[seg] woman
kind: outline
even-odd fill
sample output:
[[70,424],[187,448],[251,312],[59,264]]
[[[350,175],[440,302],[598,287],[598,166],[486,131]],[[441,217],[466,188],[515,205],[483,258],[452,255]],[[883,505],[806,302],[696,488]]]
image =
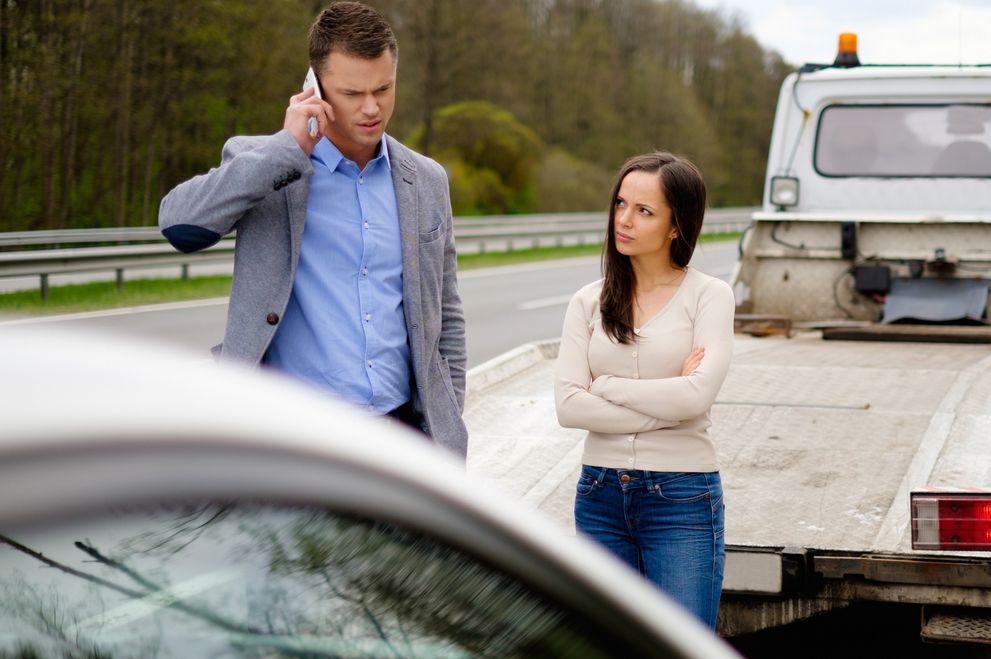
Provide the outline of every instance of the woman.
[[562,426],[588,430],[575,503],[576,528],[596,539],[714,628],[721,592],[724,558],[724,505],[714,446],[709,433],[709,411],[726,375],[732,353],[734,298],[729,285],[688,266],[702,226],[706,190],[698,170],[687,160],[662,152],[633,157],[621,168],[614,186],[603,260],[604,278],[577,291],[567,308],[555,376],[555,397],[558,419]]

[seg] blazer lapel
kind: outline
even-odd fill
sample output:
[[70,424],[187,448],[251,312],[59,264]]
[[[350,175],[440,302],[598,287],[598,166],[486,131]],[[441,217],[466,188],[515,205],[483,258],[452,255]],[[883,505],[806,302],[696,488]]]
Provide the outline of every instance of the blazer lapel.
[[419,265],[419,216],[416,168],[406,149],[390,136],[387,141],[398,211],[402,245],[404,310],[411,348],[417,358],[421,352],[422,328]]

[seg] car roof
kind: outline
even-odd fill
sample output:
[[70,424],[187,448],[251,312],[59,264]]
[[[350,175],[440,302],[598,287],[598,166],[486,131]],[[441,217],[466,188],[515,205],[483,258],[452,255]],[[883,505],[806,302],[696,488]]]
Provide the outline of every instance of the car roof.
[[[243,367],[220,365],[176,349],[111,337],[13,327],[0,330],[0,363],[4,366],[0,389],[3,421],[0,425],[0,525],[37,520],[84,511],[117,499],[138,503],[165,496],[258,496],[289,501],[326,501],[333,496],[335,506],[367,514],[390,511],[397,522],[429,524],[479,552],[497,556],[515,552],[523,559],[527,552],[544,557],[577,581],[667,640],[686,657],[738,656],[694,619],[597,546],[559,533],[551,522],[507,494],[465,473],[463,463],[413,433],[288,379]],[[39,486],[38,478],[48,479],[54,486]]]

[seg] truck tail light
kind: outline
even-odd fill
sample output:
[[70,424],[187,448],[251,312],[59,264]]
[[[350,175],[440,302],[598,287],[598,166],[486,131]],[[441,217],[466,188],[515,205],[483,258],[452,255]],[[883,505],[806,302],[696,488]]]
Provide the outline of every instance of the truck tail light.
[[947,493],[917,492],[911,494],[912,549],[972,551],[991,551],[991,492],[970,493],[964,492]]

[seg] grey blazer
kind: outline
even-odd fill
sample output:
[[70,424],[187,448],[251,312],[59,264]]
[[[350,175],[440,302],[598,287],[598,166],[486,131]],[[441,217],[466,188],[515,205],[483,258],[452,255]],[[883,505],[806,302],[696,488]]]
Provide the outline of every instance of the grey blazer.
[[[221,358],[257,365],[264,356],[288,304],[300,252],[307,207],[308,178],[314,171],[310,160],[286,130],[271,136],[233,137],[225,144],[221,165],[176,187],[163,198],[158,221],[165,237],[180,251],[189,252],[208,247],[236,229],[234,276]],[[415,384],[412,403],[425,419],[426,429],[435,442],[464,457],[467,450],[467,432],[462,419],[466,367],[465,322],[457,285],[453,226],[446,173],[440,165],[387,137],[402,238],[404,308]]]

